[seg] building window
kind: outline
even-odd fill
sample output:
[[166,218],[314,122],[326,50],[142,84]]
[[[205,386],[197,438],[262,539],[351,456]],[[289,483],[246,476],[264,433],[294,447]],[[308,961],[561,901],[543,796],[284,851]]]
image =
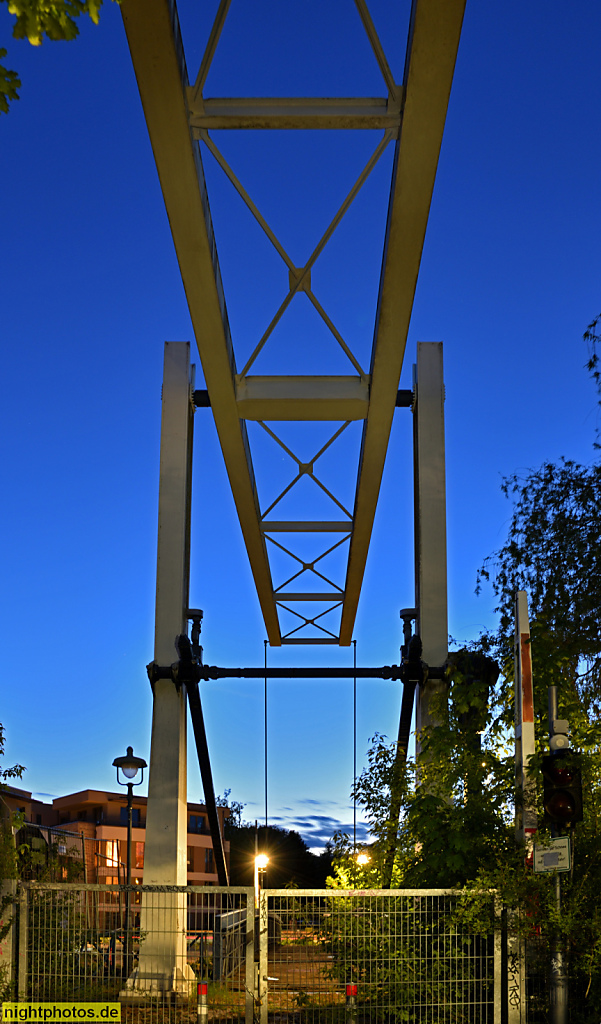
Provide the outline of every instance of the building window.
[[135,868],[144,868],[144,842],[135,842]]
[[194,847],[190,846],[187,846],[187,872],[191,874],[194,870]]
[[[104,903],[119,903],[119,892],[105,892],[100,895]],[[104,884],[111,885],[115,885],[119,884],[119,878],[108,876],[105,880]]]
[[41,825],[42,823],[42,815],[40,814],[36,814],[36,823],[37,825]]
[[195,833],[200,833],[204,831],[205,824],[205,820],[204,816],[200,815],[190,815],[189,820],[189,831]]
[[205,850],[205,873],[210,874],[214,874],[213,861],[213,848],[209,848]]
[[93,820],[97,825],[102,823],[103,819],[103,811],[102,807],[97,807],[93,809]]
[[118,840],[107,840],[105,844],[105,861],[106,867],[114,868],[118,867],[119,859]]
[[[132,810],[132,827],[139,827],[140,823],[140,809],[134,807]],[[127,826],[128,822],[128,811],[127,807],[120,807],[120,824]]]
[[81,810],[77,812],[77,820],[81,821],[85,821],[87,818],[87,814],[85,810]]

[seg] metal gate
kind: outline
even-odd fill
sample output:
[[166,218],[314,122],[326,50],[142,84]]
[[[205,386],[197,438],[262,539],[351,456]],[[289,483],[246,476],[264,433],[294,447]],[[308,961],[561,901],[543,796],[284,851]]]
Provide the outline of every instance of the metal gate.
[[[120,1002],[122,1019],[130,1024],[188,1024],[208,1021],[226,1024],[312,1024],[385,1022],[427,1024],[501,1024],[502,982],[500,936],[470,934],[456,925],[453,912],[458,895],[445,890],[263,890],[256,915],[253,888],[124,886],[20,883],[11,940],[17,969],[11,998],[24,1002]],[[176,950],[172,970],[181,980],[177,996],[152,991],[149,981],[155,963],[163,963]],[[177,923],[177,933],[166,926]]]
[[[61,1002],[66,1003],[121,1002],[121,1020],[130,1024],[186,1024],[208,1020],[234,1024],[253,1024],[255,1009],[254,890],[250,888],[103,885],[20,883],[11,937],[15,966],[13,991],[5,998],[26,1002]],[[174,978],[170,991],[161,992],[156,978]]]
[[294,1022],[413,1022],[455,1024],[501,1024],[501,947],[500,936],[469,934],[454,923],[453,912],[458,896],[446,890],[355,890],[263,890],[260,901],[260,959],[259,982],[260,1024],[279,1021]]

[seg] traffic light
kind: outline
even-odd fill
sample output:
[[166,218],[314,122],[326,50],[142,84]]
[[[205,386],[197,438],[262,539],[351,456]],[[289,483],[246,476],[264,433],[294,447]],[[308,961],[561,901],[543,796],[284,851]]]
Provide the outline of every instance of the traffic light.
[[579,764],[579,755],[568,749],[564,749],[543,757],[542,766],[544,781],[544,791],[543,798],[545,822],[558,826],[570,826],[583,819],[582,800],[581,770]]

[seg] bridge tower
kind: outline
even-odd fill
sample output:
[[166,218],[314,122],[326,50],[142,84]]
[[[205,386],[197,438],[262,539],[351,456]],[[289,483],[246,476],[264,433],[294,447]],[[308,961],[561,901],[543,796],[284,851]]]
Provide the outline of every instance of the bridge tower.
[[[166,347],[163,401],[155,662],[167,664],[174,659],[173,640],[186,626],[189,564],[190,468],[194,406],[211,407],[270,645],[347,645],[351,643],[393,417],[398,406],[414,407],[415,438],[417,620],[426,659],[438,665],[446,656],[446,575],[442,345],[419,345],[414,394],[398,389],[466,0],[414,0],[411,7],[402,80],[396,82],[386,54],[401,41],[380,39],[365,0],[354,1],[383,84],[379,97],[207,96],[206,83],[231,3],[221,0],[199,68],[189,80],[175,0],[122,0],[122,15],[207,389],[196,391],[190,378],[188,345],[172,343]],[[297,267],[217,145],[215,132],[358,131],[374,139],[371,155],[303,266]],[[381,157],[392,149],[388,214],[383,233],[383,257],[370,360],[359,359],[313,291],[312,274],[315,264]],[[247,359],[237,362],[237,341],[230,328],[203,166],[207,151],[215,159],[285,264],[288,285],[272,320]],[[176,886],[185,880],[184,838],[186,741],[183,686],[166,677],[155,681],[145,879]],[[345,375],[252,373],[257,358],[290,304],[303,293],[348,360]],[[162,947],[149,945],[128,987],[134,992],[185,994],[188,981],[177,940],[166,941],[172,924],[181,930],[181,907],[176,893],[163,911],[147,902],[147,925],[163,932]],[[253,468],[247,421],[258,423],[296,464],[291,484],[267,507],[262,504]],[[362,424],[353,507],[348,509],[320,480],[319,459],[355,420]],[[331,518],[278,517],[278,503],[306,476],[333,502]],[[270,424],[286,421],[332,424],[331,437],[310,462],[302,461]],[[294,539],[307,533],[321,539],[325,553],[338,546],[347,552],[345,579],[332,580],[294,554]],[[275,584],[270,554],[282,546],[300,562],[312,586]],[[428,721],[429,687],[420,696],[418,723]]]

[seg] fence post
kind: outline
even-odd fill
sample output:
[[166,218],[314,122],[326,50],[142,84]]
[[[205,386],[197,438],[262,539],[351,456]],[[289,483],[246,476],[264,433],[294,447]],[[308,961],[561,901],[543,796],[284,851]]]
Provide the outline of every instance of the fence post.
[[29,891],[26,887],[22,885],[19,892],[18,911],[19,938],[18,961],[18,1001],[27,1001],[28,946],[28,902]]
[[495,928],[493,933],[494,949],[494,1024],[501,1024],[502,1018],[503,986],[503,970],[502,955],[503,951],[502,936],[502,906],[497,894],[494,895],[494,904]]
[[1,977],[5,977],[11,986],[11,992],[15,980],[16,966],[16,879],[6,879],[0,883],[0,894],[2,901],[2,907],[0,925],[0,929],[4,934],[0,949],[0,961]]
[[255,1000],[258,1000],[257,977],[255,966],[255,924],[254,889],[248,888],[246,892],[246,953],[245,976],[246,997],[245,1002],[245,1024],[253,1024],[254,1018]]
[[[508,921],[507,936],[507,1024],[525,1024],[526,1018],[526,1011],[524,995],[526,990],[525,952],[525,943],[519,933],[516,919],[518,915],[517,911],[508,910],[507,917]],[[512,925],[512,918],[515,923]],[[512,927],[514,931],[512,935]]]
[[258,997],[260,1013],[260,1024],[268,1024],[268,890],[262,889],[259,895],[259,965],[258,988]]
[[347,1022],[351,1022],[355,1020],[356,1016],[356,1008],[357,986],[356,984],[346,984],[346,1018]]
[[208,1020],[208,984],[205,982],[197,982],[197,1024],[205,1024]]

